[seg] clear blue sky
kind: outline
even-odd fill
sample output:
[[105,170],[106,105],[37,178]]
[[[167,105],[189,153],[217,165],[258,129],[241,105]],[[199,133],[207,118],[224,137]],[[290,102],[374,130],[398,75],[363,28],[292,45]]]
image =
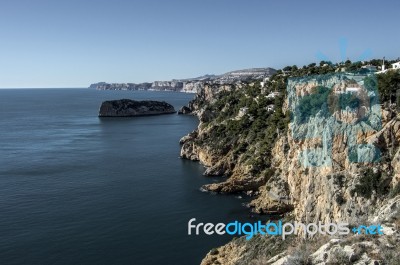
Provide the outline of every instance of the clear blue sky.
[[0,0],[0,87],[86,87],[91,83],[100,81],[113,82],[139,82],[192,77],[213,73],[218,74],[237,69],[268,66],[276,68],[296,64],[300,66],[319,60],[316,53],[322,52],[334,62],[341,60],[339,44],[340,38],[347,38],[347,57],[354,61],[368,48],[372,53],[370,58],[398,58],[400,54],[399,14],[400,4],[399,0],[385,1],[272,1],[199,0],[195,1],[157,0],[130,1],[116,0]]

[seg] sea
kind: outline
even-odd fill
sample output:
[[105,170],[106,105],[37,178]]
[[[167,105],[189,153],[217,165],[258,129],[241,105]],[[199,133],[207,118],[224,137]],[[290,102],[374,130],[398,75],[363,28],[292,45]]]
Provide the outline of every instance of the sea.
[[138,100],[164,100],[178,109],[193,98],[194,94],[172,92],[138,91],[101,91],[90,89],[0,89],[0,265],[7,265],[120,265],[127,264],[142,265],[159,264],[184,265],[199,264],[208,251],[228,242],[233,237],[225,235],[188,235],[188,220],[196,218],[195,223],[245,221],[252,219],[249,209],[244,206],[250,199],[240,195],[220,195],[202,192],[200,187],[204,184],[222,181],[221,177],[207,177],[203,175],[204,167],[197,162],[180,159],[179,139],[196,128],[199,124],[196,117],[176,114],[127,118],[98,118],[98,111],[102,101],[126,98]]

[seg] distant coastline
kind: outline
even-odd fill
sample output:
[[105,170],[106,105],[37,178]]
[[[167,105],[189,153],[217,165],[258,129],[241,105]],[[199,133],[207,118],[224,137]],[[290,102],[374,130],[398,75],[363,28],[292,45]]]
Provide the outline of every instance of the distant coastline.
[[195,78],[181,79],[174,79],[170,81],[158,81],[139,83],[115,83],[99,82],[90,85],[88,88],[100,90],[136,90],[159,91],[168,91],[190,93],[196,93],[202,89],[205,84],[216,84],[220,85],[227,84],[231,84],[237,82],[259,79],[259,80],[263,80],[269,77],[277,71],[272,68],[252,68],[250,69],[246,69],[233,71],[220,75],[206,75]]

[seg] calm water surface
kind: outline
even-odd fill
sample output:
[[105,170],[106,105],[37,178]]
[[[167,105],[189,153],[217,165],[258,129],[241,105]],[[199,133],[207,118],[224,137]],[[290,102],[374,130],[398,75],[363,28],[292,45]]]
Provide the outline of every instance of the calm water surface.
[[171,92],[119,91],[100,91],[85,89],[22,89],[18,90],[0,90],[0,264],[10,265],[15,264],[94,264],[198,264],[209,250],[228,241],[230,237],[212,236],[187,236],[187,221],[194,217],[200,222],[228,222],[234,220],[248,220],[248,210],[241,204],[246,201],[232,196],[213,195],[198,191],[201,185],[219,180],[202,176],[203,168],[197,163],[179,159],[179,139],[197,127],[197,118],[189,116],[171,115],[130,118],[116,118],[100,119],[96,116],[102,100],[126,98],[164,100],[174,105],[176,109],[188,102],[194,95]]

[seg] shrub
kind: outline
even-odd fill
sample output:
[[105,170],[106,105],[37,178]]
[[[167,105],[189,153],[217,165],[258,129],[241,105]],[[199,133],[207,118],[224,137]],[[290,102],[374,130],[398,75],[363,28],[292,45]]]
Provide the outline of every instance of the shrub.
[[322,110],[322,114],[325,115],[329,114],[327,103],[328,97],[330,93],[330,89],[323,87],[316,87],[313,94],[305,96],[299,100],[299,104],[296,110],[297,114],[300,123],[307,122],[309,118],[315,115]]
[[373,170],[374,169],[368,168],[368,169],[364,171],[362,176],[360,179],[360,183],[356,185],[354,190],[352,193],[356,192],[360,195],[366,198],[370,198],[374,191],[379,195],[383,195],[387,193],[388,189],[387,185],[385,183],[383,178],[382,177],[382,173],[378,170],[375,174]]
[[342,194],[338,194],[338,196],[337,194],[335,200],[338,205],[343,205],[346,201],[343,196]]

